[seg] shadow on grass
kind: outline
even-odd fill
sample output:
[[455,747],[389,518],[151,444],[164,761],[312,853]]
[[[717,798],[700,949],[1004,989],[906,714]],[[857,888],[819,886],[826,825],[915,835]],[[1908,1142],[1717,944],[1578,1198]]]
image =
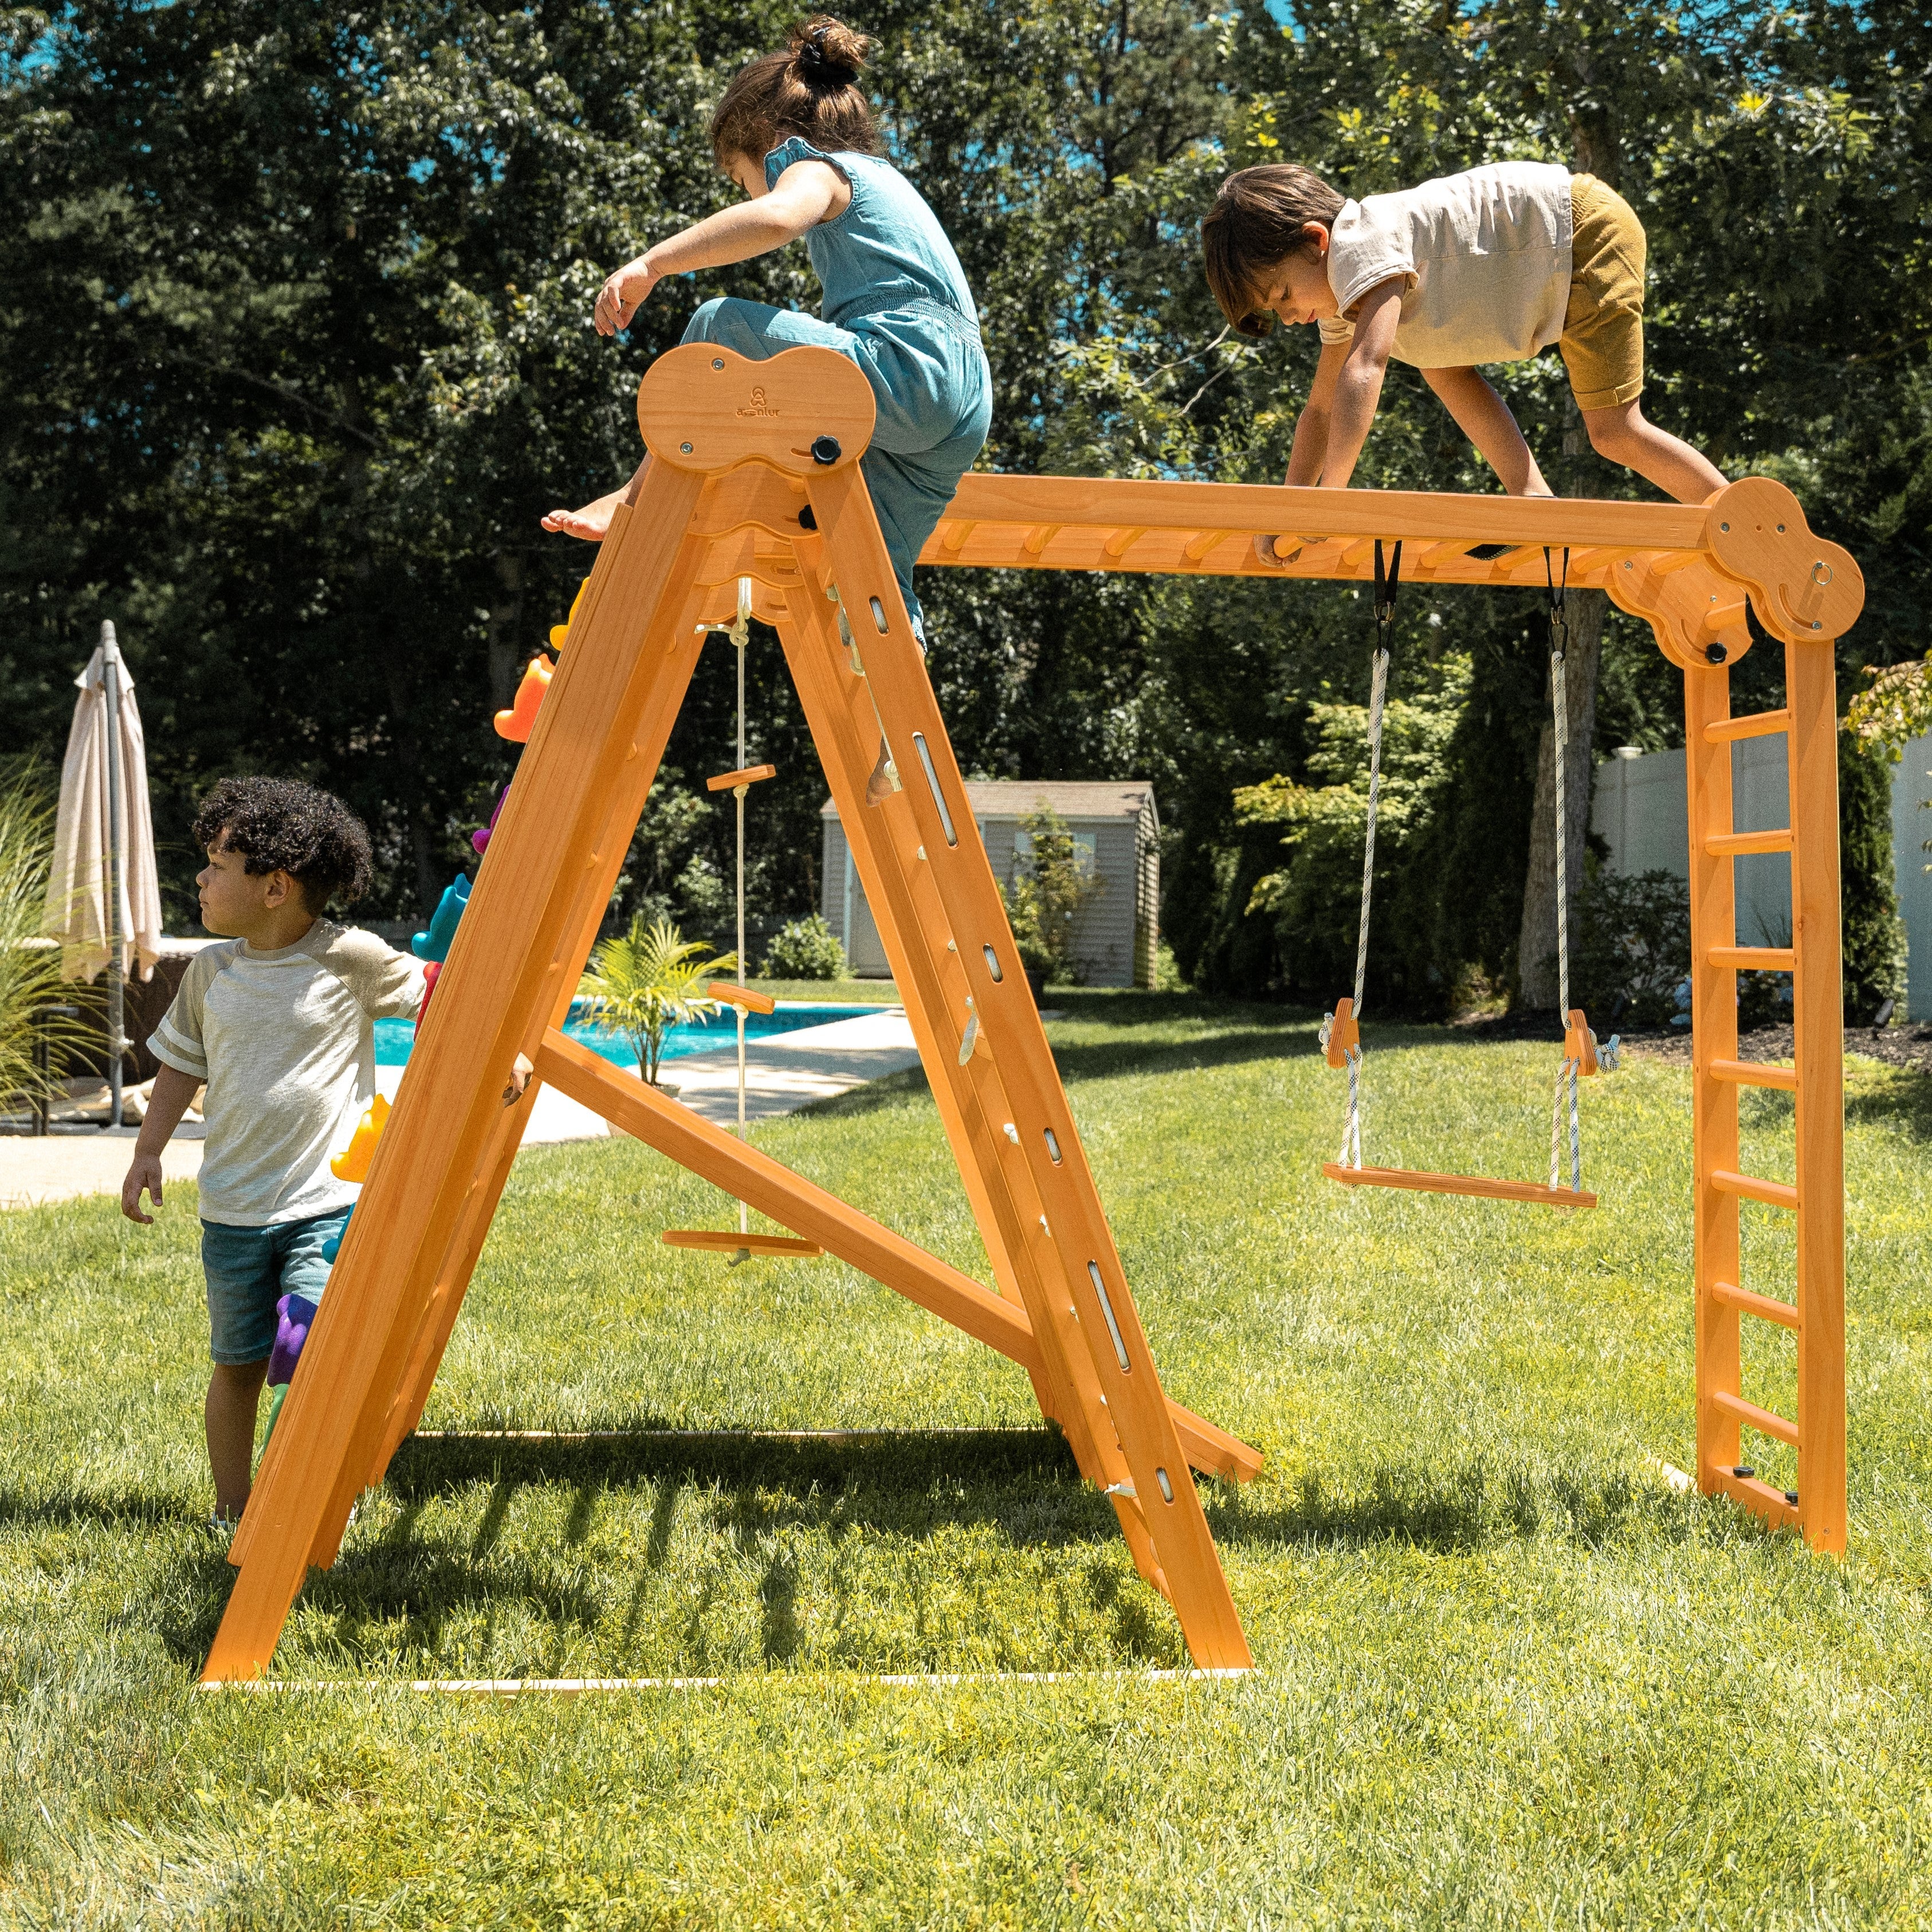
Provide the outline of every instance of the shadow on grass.
[[1216,1540],[1229,1546],[1310,1543],[1352,1546],[1394,1543],[1445,1553],[1462,1552],[1550,1533],[1595,1548],[1642,1525],[1678,1540],[1690,1534],[1690,1518],[1677,1498],[1614,1469],[1594,1480],[1586,1475],[1519,1468],[1499,1472],[1471,1463],[1444,1468],[1385,1466],[1364,1473],[1364,1482],[1343,1493],[1330,1490],[1319,1472],[1306,1474],[1292,1491],[1234,1492],[1217,1486],[1204,1499]]
[[1848,1124],[1900,1126],[1918,1142],[1932,1141],[1932,1074],[1906,1070],[1891,1070],[1890,1076],[1874,1088],[1864,1089],[1846,1097],[1844,1115]]
[[487,1481],[502,1489],[537,1484],[616,1487],[650,1481],[692,1482],[754,1491],[838,1491],[851,1486],[885,1492],[922,1492],[937,1483],[1011,1481],[1023,1477],[1072,1477],[1076,1466],[1064,1436],[1054,1428],[859,1432],[794,1438],[743,1432],[655,1431],[644,1424],[637,1433],[580,1439],[521,1441],[457,1435],[406,1439],[390,1466],[387,1486],[397,1496],[413,1501]]

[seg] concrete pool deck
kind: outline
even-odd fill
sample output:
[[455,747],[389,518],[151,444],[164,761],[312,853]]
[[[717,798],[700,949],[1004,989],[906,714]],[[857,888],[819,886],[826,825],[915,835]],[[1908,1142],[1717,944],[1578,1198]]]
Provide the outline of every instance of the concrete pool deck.
[[[776,1118],[919,1064],[910,1028],[902,1006],[882,1006],[844,1018],[747,1043],[747,1119],[751,1124]],[[132,1154],[136,1128],[96,1129],[54,1132],[44,1138],[0,1136],[0,1208],[23,1207],[85,1195],[118,1193]],[[713,1124],[734,1126],[737,1117],[736,1044],[726,1049],[684,1056],[663,1064],[663,1084],[676,1088],[676,1100]],[[540,1090],[523,1138],[522,1146],[608,1137],[612,1131],[601,1118],[554,1089]],[[164,1154],[164,1184],[194,1178],[201,1160],[200,1124],[185,1122]],[[377,1090],[393,1100],[406,1068],[378,1066]]]

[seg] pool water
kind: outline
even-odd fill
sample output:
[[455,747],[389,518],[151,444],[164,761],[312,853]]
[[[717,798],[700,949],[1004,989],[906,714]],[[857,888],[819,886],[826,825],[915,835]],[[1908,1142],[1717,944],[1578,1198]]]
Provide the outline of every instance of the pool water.
[[[747,1040],[764,1039],[882,1009],[862,1005],[785,1004],[770,1014],[746,1014]],[[736,1040],[735,1015],[728,1009],[713,1016],[708,1022],[675,1027],[666,1035],[662,1057],[666,1059],[733,1047]],[[628,1041],[622,1036],[573,1017],[566,1025],[565,1032],[616,1065],[635,1067],[637,1058]],[[406,1064],[414,1042],[416,1024],[403,1019],[383,1018],[375,1022],[375,1056],[378,1066],[393,1066]]]

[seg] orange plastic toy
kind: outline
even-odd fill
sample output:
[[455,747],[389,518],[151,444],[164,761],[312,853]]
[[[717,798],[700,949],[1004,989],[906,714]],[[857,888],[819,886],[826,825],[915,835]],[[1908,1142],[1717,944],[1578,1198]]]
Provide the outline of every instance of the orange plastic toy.
[[388,1101],[379,1093],[355,1130],[347,1148],[330,1161],[331,1172],[338,1180],[359,1184],[366,1180],[376,1148],[383,1132],[390,1111]]
[[495,713],[494,728],[499,736],[513,743],[527,743],[536,722],[537,712],[554,676],[554,667],[542,654],[532,657],[526,666],[511,709]]

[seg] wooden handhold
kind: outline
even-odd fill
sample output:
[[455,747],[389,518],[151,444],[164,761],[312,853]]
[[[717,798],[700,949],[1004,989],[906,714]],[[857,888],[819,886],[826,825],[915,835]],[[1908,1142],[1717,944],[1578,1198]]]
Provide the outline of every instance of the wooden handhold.
[[732,982],[713,980],[708,982],[706,990],[710,998],[760,1014],[769,1014],[775,1010],[776,1001],[773,997]]
[[706,780],[706,790],[714,793],[748,787],[752,784],[776,777],[776,766],[768,764],[718,774]]
[[660,1237],[664,1245],[698,1251],[730,1253],[743,1249],[750,1255],[805,1258],[823,1257],[825,1250],[813,1243],[796,1238],[737,1233],[731,1231],[692,1230],[666,1230]]

